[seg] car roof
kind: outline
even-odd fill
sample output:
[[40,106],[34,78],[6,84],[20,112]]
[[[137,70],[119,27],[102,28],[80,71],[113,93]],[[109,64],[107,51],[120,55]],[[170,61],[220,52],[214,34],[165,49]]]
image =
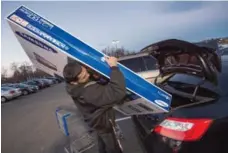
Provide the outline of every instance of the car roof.
[[1,87],[1,89],[13,89],[13,87],[3,86],[5,87]]
[[119,58],[118,57],[118,61],[127,60],[127,59],[131,59],[139,57],[148,56],[148,53],[136,53],[138,54],[124,56]]

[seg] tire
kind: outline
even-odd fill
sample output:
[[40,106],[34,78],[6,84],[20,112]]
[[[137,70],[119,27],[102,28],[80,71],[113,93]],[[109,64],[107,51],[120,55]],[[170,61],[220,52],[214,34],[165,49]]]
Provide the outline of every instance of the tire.
[[1,102],[4,103],[7,101],[7,98],[6,98],[2,96],[1,98]]
[[22,93],[24,95],[28,95],[30,93],[26,90],[23,90]]

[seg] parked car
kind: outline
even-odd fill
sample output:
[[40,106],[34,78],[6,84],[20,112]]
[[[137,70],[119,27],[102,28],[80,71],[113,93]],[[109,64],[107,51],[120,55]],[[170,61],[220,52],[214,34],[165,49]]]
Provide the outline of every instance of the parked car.
[[1,86],[5,86],[12,85],[12,83],[3,83],[5,84],[1,84]]
[[43,79],[38,79],[44,82],[47,86],[48,87],[50,87],[53,83],[53,81],[47,79],[41,78]]
[[37,79],[35,79],[31,80],[42,85],[41,86],[42,89],[47,87],[47,83],[44,82],[44,81]]
[[149,46],[143,49],[142,52],[154,57],[158,60],[160,74],[159,78],[168,75],[170,76],[168,78],[158,81],[155,80],[155,84],[172,95],[171,110],[167,113],[140,115],[136,115],[132,117],[133,122],[139,138],[146,151],[149,153],[227,153],[228,123],[228,69],[228,60],[221,59],[214,51],[209,48],[197,46],[187,42],[178,40],[166,40]]
[[149,55],[146,53],[138,53],[140,54],[126,56],[124,57],[120,57],[118,60],[119,64],[120,63],[131,70],[137,73],[142,77],[147,79],[147,80],[151,82],[159,75],[159,71],[157,66],[157,62],[155,58],[151,56],[147,56]]
[[52,78],[43,78],[43,79],[47,80],[52,84],[50,85],[54,84],[57,84],[58,83],[57,80],[56,80]]
[[42,89],[43,87],[42,83],[39,82],[34,80],[30,80],[25,82],[24,83],[28,85],[33,85],[38,87],[38,89]]
[[47,82],[51,85],[55,84],[57,82],[55,80],[51,79],[50,79],[45,78],[41,79]]
[[39,89],[39,87],[35,85],[31,85],[24,83],[19,83],[19,85],[26,86],[31,89],[32,89],[32,93],[34,93],[38,91]]
[[30,88],[32,87],[27,85],[21,84],[11,84],[13,85],[9,85],[9,87],[19,88],[21,90],[22,94],[23,95],[27,95],[34,92],[32,88]]
[[46,79],[54,80],[56,84],[57,83],[61,83],[62,81],[62,80],[56,77],[46,77]]
[[50,86],[50,84],[46,81],[39,78],[40,79],[34,79],[34,81],[36,81],[40,82],[43,86],[43,88],[51,87]]
[[22,93],[20,89],[16,88],[8,87],[1,87],[1,102],[4,103],[10,100],[18,97],[21,96]]

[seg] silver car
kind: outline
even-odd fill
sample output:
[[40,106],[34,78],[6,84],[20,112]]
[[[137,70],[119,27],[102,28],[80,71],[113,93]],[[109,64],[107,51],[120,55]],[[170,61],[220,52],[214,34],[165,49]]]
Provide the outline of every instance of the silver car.
[[138,53],[140,54],[126,56],[122,57],[119,58],[118,61],[120,63],[131,70],[137,73],[137,74],[150,82],[153,82],[155,78],[159,75],[159,71],[157,65],[157,61],[154,57],[150,56],[147,55],[149,54],[143,53]]
[[1,87],[1,102],[3,103],[7,101],[18,97],[22,95],[22,93],[20,89],[19,88],[5,87]]

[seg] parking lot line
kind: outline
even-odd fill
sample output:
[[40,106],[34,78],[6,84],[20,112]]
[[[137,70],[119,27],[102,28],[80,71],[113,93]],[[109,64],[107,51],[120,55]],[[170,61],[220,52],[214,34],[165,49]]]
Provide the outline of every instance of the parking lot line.
[[115,121],[117,122],[129,119],[131,119],[130,115],[129,117],[125,117],[116,119]]

